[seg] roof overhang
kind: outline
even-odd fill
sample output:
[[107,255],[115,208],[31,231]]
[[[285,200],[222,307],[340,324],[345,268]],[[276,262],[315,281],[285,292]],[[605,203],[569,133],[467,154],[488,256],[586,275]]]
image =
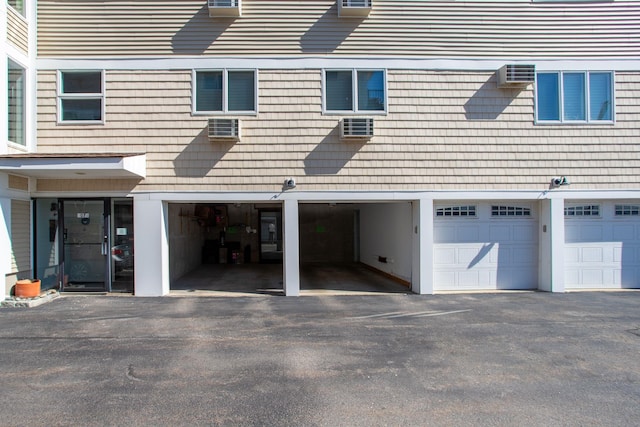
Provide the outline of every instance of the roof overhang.
[[146,155],[138,153],[115,154],[111,153],[85,154],[17,154],[0,156],[0,171],[36,178],[61,179],[110,179],[117,178],[140,179],[146,177]]

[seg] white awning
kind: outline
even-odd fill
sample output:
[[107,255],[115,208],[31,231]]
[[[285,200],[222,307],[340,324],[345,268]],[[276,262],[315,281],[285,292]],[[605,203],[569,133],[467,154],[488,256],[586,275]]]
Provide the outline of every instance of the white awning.
[[31,154],[0,155],[0,171],[38,178],[61,179],[93,179],[116,178],[146,178],[146,155],[137,153],[125,154],[104,153],[92,154],[43,154],[31,153]]

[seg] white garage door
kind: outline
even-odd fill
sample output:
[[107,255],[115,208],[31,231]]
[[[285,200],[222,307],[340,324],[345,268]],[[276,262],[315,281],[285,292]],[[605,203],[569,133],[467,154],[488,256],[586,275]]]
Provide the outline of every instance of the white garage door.
[[585,203],[565,203],[565,289],[603,289],[636,288],[640,287],[640,203],[616,202],[589,202]]
[[538,248],[537,217],[533,204],[511,202],[503,203],[484,203],[452,205],[436,205],[434,225],[434,290],[462,290],[533,289],[537,288],[538,260]]

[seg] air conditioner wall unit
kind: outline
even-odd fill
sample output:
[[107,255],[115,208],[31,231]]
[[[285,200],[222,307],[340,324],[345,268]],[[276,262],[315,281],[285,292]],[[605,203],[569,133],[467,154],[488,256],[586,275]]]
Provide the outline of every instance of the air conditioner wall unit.
[[226,119],[212,118],[208,120],[208,136],[210,140],[234,140],[236,141],[240,139],[240,119]]
[[498,87],[522,86],[526,86],[533,83],[535,80],[535,65],[527,64],[506,64],[498,70]]
[[339,17],[364,17],[368,16],[371,10],[372,6],[372,0],[338,0],[338,13]]
[[210,17],[237,17],[241,16],[241,0],[208,0],[208,8]]
[[354,138],[361,139],[368,139],[374,136],[374,122],[373,118],[344,118],[341,122],[341,139],[350,139]]

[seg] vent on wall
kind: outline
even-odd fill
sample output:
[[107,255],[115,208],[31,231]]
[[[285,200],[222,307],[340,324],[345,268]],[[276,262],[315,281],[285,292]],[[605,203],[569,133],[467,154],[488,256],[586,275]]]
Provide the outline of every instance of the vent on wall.
[[372,6],[372,0],[338,0],[338,13],[339,17],[364,17],[368,15],[371,10]]
[[229,140],[240,140],[240,124],[239,119],[209,119],[208,124],[208,136],[210,140],[222,139]]
[[237,17],[241,16],[241,0],[208,0],[208,4],[209,14],[210,17]]
[[358,138],[371,138],[374,134],[374,122],[372,118],[344,118],[341,123],[341,139]]
[[519,86],[525,86],[534,82],[535,78],[535,65],[513,64],[506,64],[498,70],[498,87]]

